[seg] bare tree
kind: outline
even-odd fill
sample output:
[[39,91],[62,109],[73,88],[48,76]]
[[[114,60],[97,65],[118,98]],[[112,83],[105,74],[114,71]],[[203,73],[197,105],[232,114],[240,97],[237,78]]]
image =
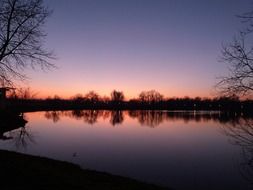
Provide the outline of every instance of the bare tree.
[[96,92],[92,91],[88,92],[85,96],[85,99],[91,102],[91,103],[95,103],[99,101],[100,97]]
[[152,103],[159,102],[163,100],[163,95],[158,92],[154,90],[149,90],[151,91],[144,91],[139,94],[139,100],[142,102]]
[[114,102],[122,102],[123,101],[125,97],[124,98],[124,93],[120,91],[113,90],[111,93],[111,100]]
[[49,62],[51,58],[53,58],[52,52],[50,52],[43,48],[43,41],[46,35],[42,28],[46,20],[51,13],[48,8],[43,5],[43,0],[0,0],[0,80],[2,84],[6,83],[12,86],[15,79],[27,79],[23,72],[25,68],[30,67],[34,69],[39,66],[42,69],[53,67],[55,66]]
[[33,91],[29,88],[17,88],[16,90],[12,90],[10,94],[8,96],[9,98],[14,99],[32,99],[37,98],[35,97],[39,94],[38,93]]
[[224,95],[245,95],[253,93],[253,47],[252,42],[253,22],[253,12],[249,12],[244,14],[238,17],[245,23],[247,23],[247,28],[240,32],[237,38],[236,36],[230,44],[223,46],[222,51],[222,61],[228,64],[230,72],[228,76],[222,77],[218,83],[217,86],[220,92]]

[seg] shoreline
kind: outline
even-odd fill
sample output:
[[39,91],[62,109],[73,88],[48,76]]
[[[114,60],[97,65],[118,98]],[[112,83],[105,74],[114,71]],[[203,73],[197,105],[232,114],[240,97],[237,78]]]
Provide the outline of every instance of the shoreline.
[[252,114],[253,104],[253,100],[248,100],[242,101],[230,99],[213,99],[207,100],[185,99],[165,100],[157,102],[143,102],[135,100],[129,101],[123,101],[119,102],[109,101],[108,102],[102,101],[75,100],[51,99],[44,100],[42,99],[6,99],[3,111],[18,111],[22,112],[33,111],[61,110],[166,110],[170,111],[187,110],[192,110],[201,111],[205,110],[227,112],[235,112],[248,114]]
[[46,189],[50,190],[61,189],[89,189],[94,190],[99,189],[118,190],[131,189],[135,190],[139,189],[156,190],[169,189],[164,187],[160,187],[156,185],[149,184],[144,182],[140,182],[136,180],[107,173],[90,170],[81,169],[81,167],[77,165],[68,162],[60,161],[42,157],[28,155],[20,153],[3,150],[0,150],[0,154],[1,182],[1,189]]

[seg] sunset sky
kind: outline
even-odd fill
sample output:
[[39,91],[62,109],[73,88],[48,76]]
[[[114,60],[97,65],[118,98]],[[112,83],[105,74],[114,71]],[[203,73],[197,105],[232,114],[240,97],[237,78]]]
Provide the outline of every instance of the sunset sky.
[[137,97],[141,91],[155,89],[167,97],[177,96],[181,97],[188,96],[193,97],[197,96],[209,97],[214,95],[214,86],[218,77],[227,73],[227,66],[219,60],[222,43],[230,42],[239,30],[245,27],[236,16],[252,9],[252,0],[247,0],[45,0],[45,4],[54,11],[52,15],[48,20],[44,29],[48,35],[45,42],[46,47],[55,52],[57,59],[52,61],[59,68],[46,72],[28,70],[27,75],[31,78],[25,85],[29,86],[42,97],[57,95],[66,98],[78,93],[85,94],[92,89],[102,95],[109,95],[113,89],[123,91],[128,98]]

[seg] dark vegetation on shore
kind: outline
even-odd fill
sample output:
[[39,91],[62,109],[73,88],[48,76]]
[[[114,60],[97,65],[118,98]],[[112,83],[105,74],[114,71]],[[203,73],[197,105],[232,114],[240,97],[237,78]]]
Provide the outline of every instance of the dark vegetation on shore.
[[154,90],[144,92],[140,93],[139,97],[137,98],[126,101],[123,92],[117,91],[114,90],[111,94],[111,97],[102,97],[93,91],[90,92],[83,96],[84,95],[79,94],[71,98],[67,99],[63,99],[58,96],[51,98],[41,99],[35,98],[31,95],[29,91],[23,91],[20,95],[14,94],[10,95],[6,103],[7,108],[12,110],[23,111],[55,110],[83,109],[95,109],[118,110],[214,110],[234,112],[239,112],[248,113],[252,112],[253,108],[253,100],[240,100],[237,96],[225,97],[219,97],[211,99],[209,98],[199,98],[201,97],[191,98],[187,97],[183,98],[166,98],[158,92]]
[[0,166],[1,170],[0,174],[1,180],[1,189],[6,190],[19,189],[45,189],[49,190],[64,189],[68,190],[73,189],[87,189],[94,190],[99,189],[122,190],[127,189],[125,190],[145,189],[149,190],[162,189],[167,189],[158,186],[146,184],[135,180],[123,177],[112,175],[106,173],[98,172],[90,170],[83,170],[78,166],[70,163],[44,158],[34,156],[30,156],[18,153],[0,150]]

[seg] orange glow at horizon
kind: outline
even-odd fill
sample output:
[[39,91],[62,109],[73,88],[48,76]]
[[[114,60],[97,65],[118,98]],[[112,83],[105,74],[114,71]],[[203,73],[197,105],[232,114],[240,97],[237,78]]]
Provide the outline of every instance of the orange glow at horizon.
[[[234,18],[235,13],[239,13],[246,9],[248,5],[243,3],[236,3],[204,2],[195,4],[188,2],[182,4],[177,2],[161,1],[154,3],[144,3],[140,6],[136,6],[136,2],[114,3],[104,3],[92,1],[92,7],[89,1],[81,1],[77,3],[70,3],[66,0],[60,4],[56,1],[47,0],[47,4],[55,11],[48,20],[44,29],[47,34],[45,41],[45,48],[55,52],[57,59],[51,61],[58,69],[53,69],[48,72],[42,72],[38,70],[27,69],[25,73],[30,79],[28,86],[33,92],[37,93],[37,98],[44,98],[58,96],[62,98],[69,98],[79,94],[84,95],[90,91],[94,91],[102,97],[106,96],[110,97],[110,93],[114,90],[124,91],[126,100],[137,98],[142,91],[155,90],[161,93],[165,98],[180,97],[212,97],[216,95],[214,87],[218,77],[226,75],[228,71],[227,66],[218,61],[221,51],[221,42],[230,41],[236,30],[241,27],[241,22],[237,22],[237,18]],[[210,25],[207,20],[215,21]]]
[[122,89],[118,88],[103,88],[97,89],[93,88],[82,90],[73,88],[71,89],[49,88],[44,87],[38,88],[40,87],[31,87],[32,93],[36,94],[36,98],[42,98],[53,97],[56,95],[64,99],[67,99],[72,97],[78,94],[84,95],[91,91],[97,92],[100,97],[110,97],[111,92],[114,90],[122,91],[124,93],[126,101],[127,100],[137,98],[142,91],[155,90],[161,93],[164,97],[165,98],[171,98],[176,97],[181,98],[186,97],[195,98],[193,97],[209,98],[213,97],[211,92],[210,91],[204,92],[200,90],[194,90],[194,92],[188,91],[186,90],[188,89],[170,89],[172,90],[161,89],[149,88],[151,89],[145,88],[134,89],[132,88],[126,88]]

